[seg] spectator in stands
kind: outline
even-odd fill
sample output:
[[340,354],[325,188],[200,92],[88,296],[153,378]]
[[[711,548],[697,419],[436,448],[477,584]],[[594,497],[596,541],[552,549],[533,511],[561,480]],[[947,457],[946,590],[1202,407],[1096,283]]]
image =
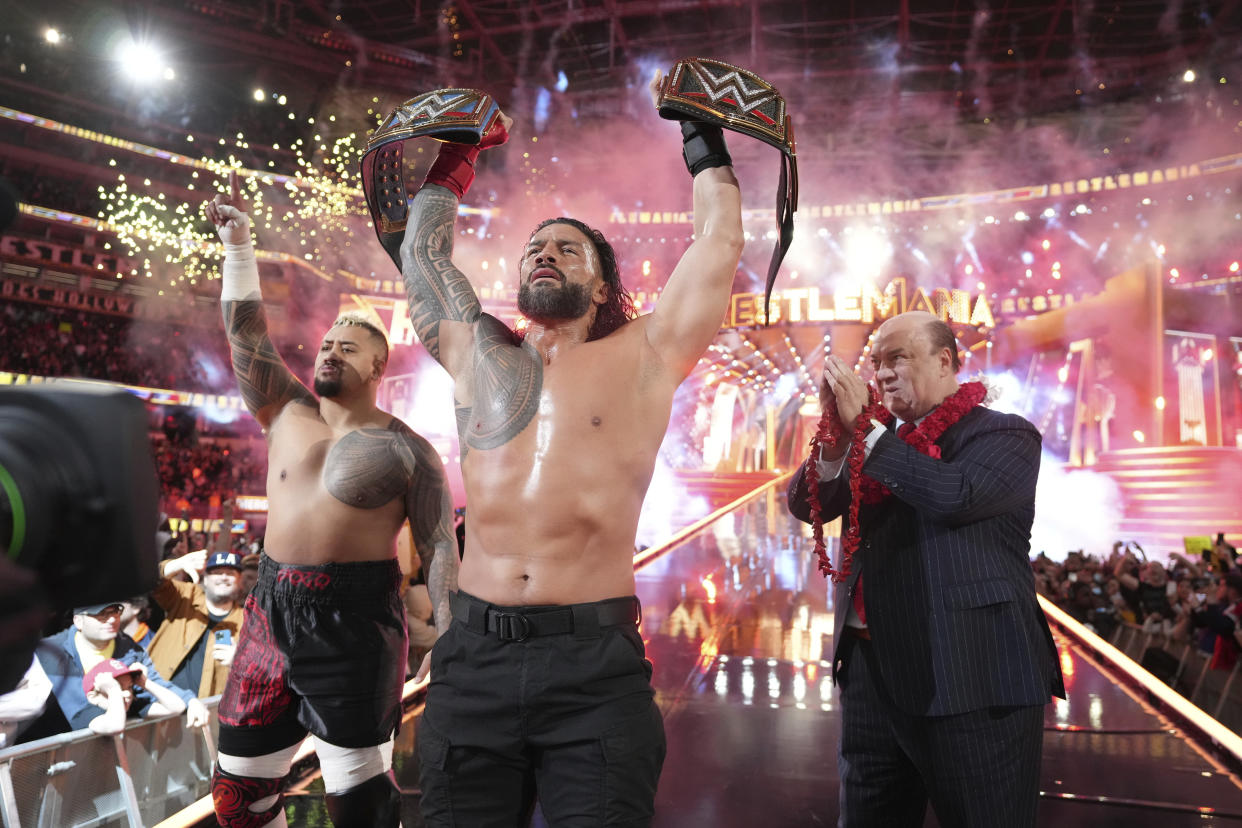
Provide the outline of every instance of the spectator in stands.
[[37,658],[32,657],[30,666],[13,691],[0,695],[0,749],[12,746],[25,729],[38,719],[43,713],[51,690],[51,683]]
[[[162,577],[152,596],[167,614],[150,647],[151,660],[160,672],[169,676],[172,683],[200,697],[214,696],[222,692],[226,683],[243,617],[242,605],[237,601],[236,593],[242,570],[242,557],[239,552],[228,551],[209,554],[205,549],[162,563]],[[182,572],[190,578],[189,582],[178,580],[172,576]]]
[[[98,709],[88,701],[82,682],[87,672],[105,660],[115,659],[125,664],[141,664],[148,681],[169,689],[184,702],[188,726],[195,727],[207,724],[208,711],[190,692],[174,686],[161,676],[144,650],[126,634],[120,632],[120,619],[123,607],[119,601],[82,607],[74,611],[73,624],[63,631],[45,639],[37,652],[38,658],[52,685],[52,695],[56,702],[55,711],[50,704],[40,724],[41,735],[86,727],[98,714]],[[149,690],[139,687],[132,692],[144,710],[154,699]]]
[[[102,710],[86,723],[86,727],[99,735],[109,735],[121,732],[127,719],[181,713],[187,704],[169,688],[154,681],[148,682],[144,667],[138,663],[126,663],[111,657],[100,662],[83,677],[82,688],[89,706]],[[136,695],[136,690],[146,690],[144,696],[140,698]]]
[[1174,596],[1170,599],[1174,615],[1173,623],[1178,624],[1200,608],[1200,603],[1194,589],[1194,579],[1188,576],[1181,578],[1176,582]]
[[1135,611],[1140,621],[1145,622],[1153,615],[1159,616],[1159,620],[1171,620],[1172,613],[1168,598],[1168,575],[1163,565],[1156,561],[1149,561],[1140,567],[1137,577],[1134,572],[1138,562],[1128,550],[1115,568],[1114,572],[1120,583],[1121,591],[1127,602]]
[[1061,603],[1061,607],[1075,620],[1086,625],[1091,624],[1094,615],[1095,607],[1090,584],[1080,581],[1070,583],[1068,593],[1068,600]]
[[258,574],[260,555],[256,553],[244,554],[241,560],[241,573],[238,581],[236,602],[244,606],[246,600],[258,579]]
[[144,649],[148,649],[154,637],[155,633],[147,623],[150,619],[151,615],[149,598],[145,595],[139,595],[122,602],[123,609],[120,622],[122,631],[136,642]]
[[1215,597],[1204,608],[1192,612],[1174,628],[1174,636],[1198,638],[1198,630],[1204,630],[1204,636],[1199,641],[1200,649],[1213,654],[1210,665],[1213,669],[1231,670],[1236,663],[1242,648],[1242,572],[1230,571],[1218,580]]
[[1137,616],[1126,600],[1120,588],[1120,580],[1116,577],[1110,577],[1105,580],[1104,587],[1104,597],[1119,621],[1133,624],[1137,622]]

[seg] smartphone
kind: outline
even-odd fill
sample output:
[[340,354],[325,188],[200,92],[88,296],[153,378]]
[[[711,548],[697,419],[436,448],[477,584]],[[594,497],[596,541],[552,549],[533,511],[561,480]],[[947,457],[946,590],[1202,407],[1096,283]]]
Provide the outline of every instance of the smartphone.
[[228,646],[232,644],[231,631],[226,629],[214,630],[214,637],[216,645]]

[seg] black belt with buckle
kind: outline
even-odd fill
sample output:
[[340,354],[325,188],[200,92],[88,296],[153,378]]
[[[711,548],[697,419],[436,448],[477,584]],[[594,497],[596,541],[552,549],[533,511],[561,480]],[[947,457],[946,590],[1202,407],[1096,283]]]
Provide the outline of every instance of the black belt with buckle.
[[641,619],[641,605],[636,597],[615,598],[593,603],[558,606],[516,607],[498,607],[461,592],[450,593],[450,606],[454,620],[462,623],[474,632],[493,635],[502,641],[518,642],[534,637],[572,633],[578,636],[593,637],[603,627],[622,625],[637,625]]

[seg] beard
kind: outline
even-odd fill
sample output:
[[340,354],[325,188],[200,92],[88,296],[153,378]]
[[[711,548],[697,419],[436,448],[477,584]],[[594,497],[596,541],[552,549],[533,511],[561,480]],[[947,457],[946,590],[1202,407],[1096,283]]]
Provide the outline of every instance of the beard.
[[236,593],[236,586],[230,587],[226,589],[213,585],[204,584],[203,588],[206,598],[214,603],[220,603],[233,600]]
[[518,307],[520,312],[531,319],[543,319],[572,320],[584,317],[591,308],[591,297],[588,286],[562,281],[559,288],[540,287],[537,291],[528,283],[521,285],[518,297]]
[[313,384],[313,390],[317,396],[327,398],[332,398],[339,395],[343,389],[343,380],[339,370],[335,376],[329,377],[315,376]]

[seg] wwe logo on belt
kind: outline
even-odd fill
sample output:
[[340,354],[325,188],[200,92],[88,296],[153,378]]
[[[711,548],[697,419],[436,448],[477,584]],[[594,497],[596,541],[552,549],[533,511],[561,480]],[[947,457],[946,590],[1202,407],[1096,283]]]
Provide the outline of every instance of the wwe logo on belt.
[[324,572],[304,572],[299,570],[283,569],[278,572],[277,583],[288,583],[293,586],[318,591],[325,589],[332,581],[331,575]]
[[731,97],[733,102],[743,113],[750,114],[753,110],[776,97],[775,93],[770,90],[760,87],[748,90],[746,80],[737,70],[731,70],[719,77],[712,75],[708,67],[700,63],[692,63],[690,67],[708,96],[714,104]]
[[[416,121],[439,118],[458,108],[464,96],[460,94],[456,94],[443,98],[438,90],[416,99],[394,110],[390,124],[394,120],[398,121],[404,126]],[[469,113],[462,113],[464,117]]]

